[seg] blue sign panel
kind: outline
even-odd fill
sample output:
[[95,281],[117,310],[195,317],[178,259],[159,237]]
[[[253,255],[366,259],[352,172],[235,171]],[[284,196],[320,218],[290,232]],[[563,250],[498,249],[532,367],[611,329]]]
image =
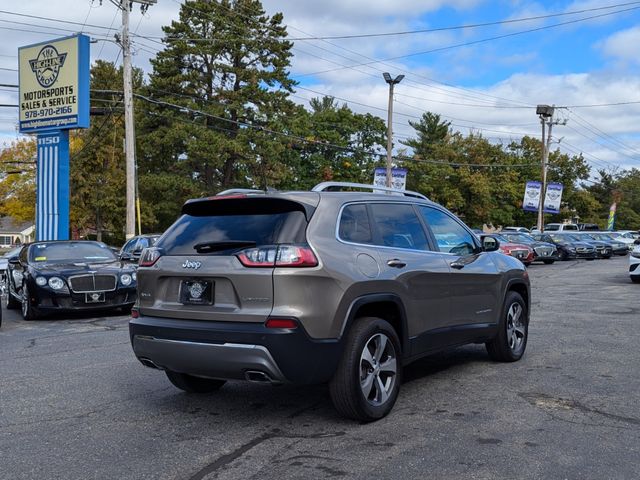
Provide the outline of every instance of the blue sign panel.
[[42,133],[37,136],[37,176],[36,241],[51,240],[67,240],[69,236],[69,135],[67,130],[60,130],[55,132]]
[[22,133],[34,133],[62,129],[85,128],[89,127],[89,60],[90,40],[88,36],[80,34],[19,48],[19,128]]

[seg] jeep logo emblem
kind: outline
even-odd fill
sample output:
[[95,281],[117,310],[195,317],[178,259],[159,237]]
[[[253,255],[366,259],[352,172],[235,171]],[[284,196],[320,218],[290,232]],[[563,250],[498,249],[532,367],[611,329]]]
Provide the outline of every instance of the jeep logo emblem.
[[182,268],[190,268],[196,270],[200,268],[201,266],[201,262],[197,261],[186,260],[182,265]]

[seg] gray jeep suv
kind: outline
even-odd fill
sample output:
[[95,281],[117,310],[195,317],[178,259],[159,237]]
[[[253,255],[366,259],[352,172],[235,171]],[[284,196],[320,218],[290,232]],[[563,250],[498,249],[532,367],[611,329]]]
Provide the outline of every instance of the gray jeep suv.
[[208,392],[218,389],[229,379],[276,384],[283,383],[304,384],[329,383],[331,397],[338,412],[347,417],[364,421],[378,420],[390,411],[398,395],[404,365],[439,350],[469,343],[485,343],[491,359],[509,362],[519,360],[526,349],[531,289],[526,270],[520,261],[496,251],[499,243],[493,238],[478,239],[459,219],[442,207],[413,192],[382,192],[330,191],[347,186],[352,190],[372,187],[354,184],[324,183],[307,192],[226,192],[214,197],[190,200],[183,207],[181,216],[141,258],[138,273],[138,297],[130,323],[130,337],[135,355],[144,365],[163,370],[175,386],[188,392]]

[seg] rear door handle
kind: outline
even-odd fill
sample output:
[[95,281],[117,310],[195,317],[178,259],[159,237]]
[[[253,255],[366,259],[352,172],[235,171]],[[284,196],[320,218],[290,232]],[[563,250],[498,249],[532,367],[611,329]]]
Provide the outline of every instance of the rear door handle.
[[460,270],[464,268],[465,266],[465,264],[460,262],[452,262],[451,264],[450,262],[450,266],[455,269]]
[[398,259],[391,259],[389,260],[388,260],[387,264],[389,267],[398,268],[404,268],[406,265],[406,263]]

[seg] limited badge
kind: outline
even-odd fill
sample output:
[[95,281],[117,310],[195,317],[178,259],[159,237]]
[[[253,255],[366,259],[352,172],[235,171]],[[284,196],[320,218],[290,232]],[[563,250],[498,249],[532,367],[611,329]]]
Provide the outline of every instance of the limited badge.
[[56,48],[51,45],[47,45],[41,49],[36,59],[30,60],[29,61],[31,68],[35,75],[38,82],[42,87],[47,88],[54,84],[58,77],[60,69],[64,66],[67,53],[59,54]]

